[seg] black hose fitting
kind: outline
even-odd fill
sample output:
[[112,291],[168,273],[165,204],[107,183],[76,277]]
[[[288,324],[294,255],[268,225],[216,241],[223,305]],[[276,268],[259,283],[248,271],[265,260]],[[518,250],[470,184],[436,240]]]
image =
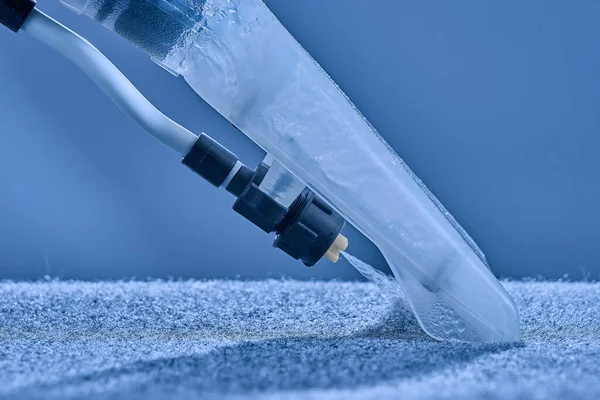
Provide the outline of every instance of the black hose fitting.
[[34,0],[0,0],[0,23],[16,33],[20,30],[22,26],[35,7],[36,3]]
[[275,232],[277,236],[274,241],[273,246],[282,250],[293,258],[301,261],[308,266],[314,266],[325,254],[334,242],[345,224],[344,218],[307,187],[288,208],[283,206],[260,190],[260,186],[269,167],[262,163],[249,180],[247,171],[242,168],[228,186],[227,190],[234,193],[233,186],[238,185],[242,182],[247,182],[245,189],[238,196],[233,209],[267,233]]
[[201,134],[198,139],[183,160],[182,163],[217,187],[221,186],[226,180],[238,161],[238,158],[226,148],[206,134]]
[[329,251],[345,224],[344,218],[311,190],[306,187],[288,208],[263,192],[260,187],[270,167],[263,163],[254,171],[242,164],[236,171],[237,157],[224,147],[203,133],[183,160],[184,164],[217,187],[226,185],[226,189],[237,198],[233,206],[235,211],[267,233],[275,232],[276,236],[273,246],[282,250],[293,258],[300,260],[307,266],[313,266]]
[[299,259],[307,266],[314,266],[325,254],[335,241],[345,224],[344,218],[313,192],[308,188],[303,191],[289,208],[285,218],[277,229],[278,236],[273,243],[274,247],[279,248],[295,259]]
[[267,233],[274,232],[284,219],[288,210],[263,192],[259,187],[269,169],[267,165],[261,164],[254,173],[252,179],[238,197],[233,206],[233,209]]

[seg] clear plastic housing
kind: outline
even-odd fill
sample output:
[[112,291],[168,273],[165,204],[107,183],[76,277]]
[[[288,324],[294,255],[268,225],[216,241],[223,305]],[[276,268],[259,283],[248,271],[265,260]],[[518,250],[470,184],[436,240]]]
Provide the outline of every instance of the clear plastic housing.
[[294,39],[260,0],[220,0],[163,2],[159,0],[151,2],[177,21],[187,20],[176,42],[159,60],[167,68],[182,75],[194,90],[218,111],[307,185],[325,198],[356,227],[376,244],[390,265],[423,329],[434,338],[496,342],[519,341],[519,316],[513,301],[488,268],[483,257],[469,237],[314,60]]
[[291,173],[277,161],[273,161],[270,165],[269,169],[259,186],[260,190],[284,207],[288,208],[307,186]]

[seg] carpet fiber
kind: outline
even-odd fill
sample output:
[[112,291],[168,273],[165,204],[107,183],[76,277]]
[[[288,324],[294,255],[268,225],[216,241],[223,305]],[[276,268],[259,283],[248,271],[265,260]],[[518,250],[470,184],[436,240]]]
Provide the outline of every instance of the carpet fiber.
[[385,300],[375,286],[365,283],[277,281],[137,282],[88,283],[51,281],[35,283],[0,282],[0,397],[13,399],[30,398],[174,398],[304,399],[311,398],[369,399],[532,398],[546,399],[600,399],[600,284],[574,283],[509,282],[505,284],[519,306],[522,324],[522,343],[499,345],[436,342],[427,337],[401,303]]

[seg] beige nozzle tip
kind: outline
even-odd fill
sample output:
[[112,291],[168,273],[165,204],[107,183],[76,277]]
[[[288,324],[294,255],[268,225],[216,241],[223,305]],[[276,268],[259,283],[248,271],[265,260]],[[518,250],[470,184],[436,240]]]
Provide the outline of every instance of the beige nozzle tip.
[[338,261],[340,256],[340,252],[345,250],[348,248],[349,242],[347,238],[343,234],[339,234],[333,243],[325,254],[325,257],[334,263]]

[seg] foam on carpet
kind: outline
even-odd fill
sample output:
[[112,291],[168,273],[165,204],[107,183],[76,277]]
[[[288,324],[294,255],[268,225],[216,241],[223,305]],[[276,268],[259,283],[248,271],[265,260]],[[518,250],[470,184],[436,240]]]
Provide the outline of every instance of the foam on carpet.
[[231,281],[183,282],[114,282],[92,283],[51,281],[34,283],[0,282],[0,398],[112,398],[135,399],[181,398],[300,399],[312,398],[369,399],[531,398],[536,399],[600,399],[600,284],[521,282],[504,283],[519,306],[522,324],[522,343],[498,345],[437,342],[427,337],[401,303],[390,304],[371,283],[272,281],[248,282]]

